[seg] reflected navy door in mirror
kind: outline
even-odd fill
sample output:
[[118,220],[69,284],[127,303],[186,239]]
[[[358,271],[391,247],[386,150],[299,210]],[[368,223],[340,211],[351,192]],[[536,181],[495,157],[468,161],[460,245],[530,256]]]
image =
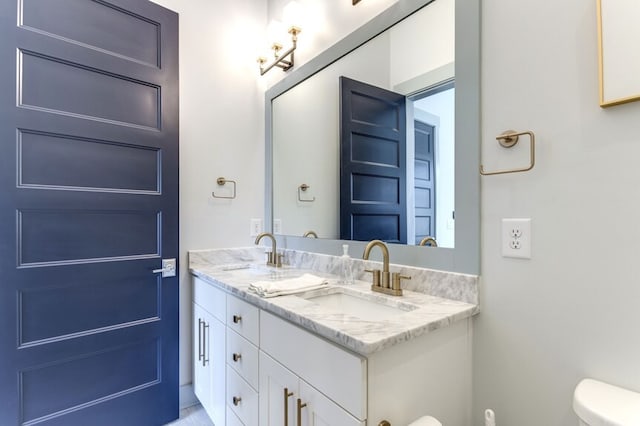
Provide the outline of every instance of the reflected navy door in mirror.
[[340,239],[365,241],[379,239],[386,242],[407,243],[406,182],[406,125],[405,96],[374,86],[341,76],[340,123]]
[[178,258],[178,18],[175,13],[144,0],[9,0],[0,2],[0,128],[0,275],[0,425],[92,426],[111,425],[162,425],[178,417],[178,277],[164,278],[152,271],[161,267],[161,258]]
[[434,126],[428,124],[418,120],[414,120],[414,131],[415,135],[414,140],[415,145],[414,164],[414,173],[415,185],[414,189],[415,199],[415,244],[419,244],[423,238],[430,236],[434,238],[438,237],[435,231],[435,183]]

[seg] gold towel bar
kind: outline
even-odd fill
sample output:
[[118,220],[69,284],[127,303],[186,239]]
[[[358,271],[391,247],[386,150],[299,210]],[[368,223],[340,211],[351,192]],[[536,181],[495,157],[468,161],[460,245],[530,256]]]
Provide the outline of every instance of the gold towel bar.
[[223,177],[219,177],[216,181],[219,186],[223,186],[227,183],[232,183],[233,185],[233,195],[231,196],[223,196],[215,195],[215,192],[212,192],[212,196],[215,198],[234,199],[236,198],[236,181],[232,180],[226,179]]
[[516,145],[520,136],[524,135],[528,135],[530,140],[530,163],[528,167],[523,168],[506,170],[489,172],[485,172],[483,165],[480,165],[480,175],[494,175],[529,171],[535,166],[535,138],[534,133],[530,131],[520,132],[516,132],[512,130],[509,130],[504,132],[496,138],[501,146],[506,148],[510,148]]

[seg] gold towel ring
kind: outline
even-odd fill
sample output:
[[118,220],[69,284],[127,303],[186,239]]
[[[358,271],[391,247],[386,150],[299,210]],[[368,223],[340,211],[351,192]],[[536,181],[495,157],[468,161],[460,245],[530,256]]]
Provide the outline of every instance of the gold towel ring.
[[212,196],[215,198],[234,199],[236,198],[236,183],[234,180],[230,180],[226,179],[223,177],[219,177],[216,181],[219,186],[223,186],[227,183],[232,183],[233,185],[233,195],[231,196],[223,196],[215,195],[215,192],[212,192]]
[[480,174],[485,176],[529,171],[535,166],[535,138],[534,133],[530,131],[520,132],[516,132],[512,130],[509,130],[496,137],[500,145],[505,148],[510,148],[516,145],[519,139],[519,136],[528,135],[530,140],[530,163],[528,167],[523,168],[506,170],[489,172],[485,172],[483,165],[480,165]]
[[301,195],[301,191],[307,191],[310,187],[309,185],[302,183],[298,188],[298,200],[301,202],[314,202],[315,200],[315,196],[310,199],[303,199]]

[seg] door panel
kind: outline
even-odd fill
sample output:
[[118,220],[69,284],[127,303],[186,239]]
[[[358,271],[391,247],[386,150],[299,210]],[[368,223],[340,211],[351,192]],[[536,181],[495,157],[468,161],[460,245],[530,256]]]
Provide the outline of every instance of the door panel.
[[18,65],[20,77],[19,82],[19,106],[67,116],[76,116],[87,119],[159,129],[160,121],[158,116],[160,97],[160,86],[147,81],[140,81],[88,66],[74,63],[63,59],[19,49]]
[[118,192],[144,192],[159,194],[161,178],[161,158],[159,149],[84,138],[80,138],[64,135],[22,130],[18,130],[18,187],[67,190],[103,191]]
[[428,124],[414,119],[415,145],[415,179],[414,183],[415,199],[415,244],[419,244],[423,238],[429,236],[437,238],[435,227],[435,142],[434,138],[435,134],[435,126]]
[[22,0],[21,27],[44,33],[51,36],[61,38],[110,53],[155,66],[160,66],[159,60],[160,54],[158,39],[160,32],[160,24],[144,17],[120,8],[116,5],[97,1],[55,0],[48,0],[44,2],[36,0]]
[[344,239],[364,241],[378,239],[388,242],[407,243],[406,180],[406,125],[405,96],[347,78],[340,77],[341,95],[341,115],[340,156],[341,160],[340,195],[340,238]]
[[178,258],[178,75],[177,14],[144,0],[22,0],[0,1],[0,75],[0,136],[0,276],[0,425],[162,425],[178,416],[178,277],[163,278],[151,271],[161,267],[161,258]]

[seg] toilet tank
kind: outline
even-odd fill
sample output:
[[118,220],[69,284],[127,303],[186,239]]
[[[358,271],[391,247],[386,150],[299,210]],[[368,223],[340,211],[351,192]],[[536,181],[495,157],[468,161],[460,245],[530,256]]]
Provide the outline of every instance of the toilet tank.
[[580,425],[597,426],[635,426],[640,425],[640,393],[635,392],[592,379],[584,379],[577,386],[574,393],[573,408],[581,421]]

